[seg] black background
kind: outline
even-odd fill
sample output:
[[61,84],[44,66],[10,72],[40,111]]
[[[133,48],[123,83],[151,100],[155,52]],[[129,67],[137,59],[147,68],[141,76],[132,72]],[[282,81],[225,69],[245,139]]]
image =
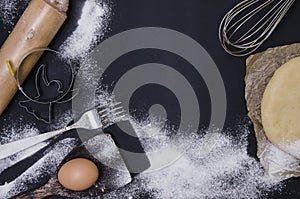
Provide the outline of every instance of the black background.
[[[109,29],[103,39],[107,38],[118,33],[129,29],[141,27],[162,27],[172,29],[180,32],[189,36],[201,44],[211,56],[218,67],[224,81],[227,97],[227,115],[224,129],[235,129],[240,124],[248,120],[244,96],[245,58],[239,58],[228,55],[221,47],[218,38],[218,29],[220,21],[226,12],[240,1],[236,0],[227,0],[227,1],[215,0],[130,0],[108,1],[112,9],[112,14]],[[271,36],[257,51],[261,51],[271,47],[299,42],[300,38],[300,28],[298,27],[300,15],[300,2],[295,2],[293,6]],[[35,123],[42,132],[49,130],[49,125],[38,121],[18,106],[18,100],[23,97],[18,93],[0,118],[0,128],[2,128],[13,120],[16,121],[21,117],[23,122],[30,122]],[[57,50],[60,45],[72,32],[75,28],[84,2],[83,0],[70,1],[70,8],[68,12],[68,18],[64,25],[51,44],[50,47]],[[269,198],[299,198],[300,194],[300,178],[285,181],[285,186],[281,192],[275,192],[270,194]],[[139,54],[143,62],[147,62],[146,58],[152,59],[163,59],[171,58],[170,64],[180,61],[170,55],[164,54],[157,56],[153,55],[159,52],[148,52],[144,51]],[[1,183],[6,179],[11,179],[17,174],[35,160],[32,160],[17,167],[9,169],[6,173],[1,175]],[[251,132],[249,136],[249,154],[256,158],[256,145],[254,132],[250,124]],[[0,23],[1,30],[0,35],[0,45],[2,45],[12,28],[10,25],[5,25]],[[128,55],[127,57],[121,58],[114,63],[117,66],[120,61],[124,65],[131,65],[139,63],[133,55]],[[71,108],[71,102],[63,105],[55,106],[54,114],[57,115]],[[205,115],[201,125],[205,126],[208,122],[210,110],[203,108],[200,115]],[[196,91],[206,93],[205,86],[200,84]],[[189,80],[197,79],[192,72],[190,74]],[[133,106],[139,107],[138,101],[132,100]],[[29,80],[24,83],[25,88],[31,86]],[[34,78],[34,70],[28,79]],[[21,6],[19,13],[21,13],[25,6]],[[71,136],[71,133],[64,135]],[[158,88],[155,92],[159,92]]]

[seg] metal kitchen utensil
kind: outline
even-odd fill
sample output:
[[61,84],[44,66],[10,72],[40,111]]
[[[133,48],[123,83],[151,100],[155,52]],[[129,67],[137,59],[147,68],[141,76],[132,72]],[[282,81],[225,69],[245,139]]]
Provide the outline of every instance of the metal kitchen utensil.
[[224,50],[230,54],[234,56],[243,56],[248,55],[253,52],[269,37],[293,4],[296,0],[244,0],[229,10],[222,20],[219,27],[219,39]]
[[[113,158],[115,163],[122,166],[122,170],[111,167],[105,164],[105,158],[100,158],[102,151],[99,150],[103,147],[108,148],[114,151],[118,150],[112,139],[110,135],[104,134],[100,134],[86,141],[79,146],[72,150],[63,160],[58,167],[56,172],[50,175],[50,179],[43,185],[35,189],[29,189],[25,192],[17,193],[16,199],[23,199],[42,198],[55,195],[60,197],[77,198],[95,198],[99,197],[104,194],[108,193],[112,191],[120,188],[126,185],[132,181],[132,178],[129,173],[124,164],[123,160],[120,155]],[[89,159],[94,162],[97,166],[99,170],[99,178],[93,186],[87,190],[81,191],[71,191],[63,187],[59,182],[57,177],[57,173],[62,165],[70,160],[76,158],[85,158]],[[100,142],[95,145],[95,140]],[[94,150],[92,151],[90,150],[91,146]]]
[[0,159],[6,158],[23,150],[45,141],[49,139],[57,136],[67,131],[74,129],[81,128],[89,130],[97,129],[102,128],[108,126],[114,122],[123,118],[124,116],[124,112],[121,108],[120,103],[116,103],[111,107],[105,106],[100,106],[94,109],[88,111],[83,114],[78,121],[71,125],[58,130],[53,131],[34,136],[16,141],[6,144],[0,145]]
[[[66,11],[68,10],[69,4],[69,0],[31,0],[28,5],[22,16],[20,18],[18,22],[10,33],[6,40],[1,47],[0,58],[0,100],[0,115],[1,115],[17,91],[18,88],[15,86],[15,82],[13,78],[11,78],[10,74],[14,73],[18,68],[23,55],[32,49],[48,46],[66,19],[67,17]],[[29,57],[26,62],[23,62],[22,71],[20,74],[20,81],[23,82],[29,74],[40,57],[41,57],[42,53],[38,53],[33,56]],[[7,68],[7,62],[10,62],[10,69]]]
[[[18,89],[23,95],[26,99],[19,102],[19,106],[25,109],[28,113],[32,115],[38,120],[42,121],[46,123],[51,123],[52,110],[54,104],[60,104],[65,103],[72,100],[78,94],[79,90],[77,89],[72,89],[74,81],[75,73],[74,67],[69,59],[64,59],[65,65],[69,68],[70,74],[70,81],[64,90],[62,81],[56,79],[48,80],[46,73],[47,73],[47,68],[45,64],[41,64],[38,69],[35,75],[35,86],[36,96],[30,96],[21,85],[20,72],[23,66],[22,63],[32,56],[43,53],[51,53],[57,57],[61,59],[61,53],[55,50],[48,48],[35,48],[25,53],[20,60],[15,74],[11,68],[10,62],[8,60],[7,63],[8,67],[10,68],[12,72],[11,76],[15,79]],[[39,84],[43,84],[47,86],[52,84],[56,84],[58,88],[57,89],[57,96],[53,98],[41,99],[41,85]],[[39,111],[35,110],[36,105],[41,105],[48,106],[48,113],[46,118],[44,118],[40,115]],[[29,104],[33,104],[34,108],[30,108]],[[40,78],[41,82],[38,82]]]
[[[58,182],[56,175],[52,175],[49,181],[43,186],[27,194],[22,195],[16,198],[31,198],[32,194],[35,196],[43,196],[56,194],[64,196],[91,196],[99,196],[124,186],[130,182],[136,175],[144,171],[150,167],[150,162],[138,137],[129,120],[124,120],[125,115],[119,103],[114,103],[113,106],[104,105],[86,112],[82,115],[80,119],[74,124],[59,130],[47,133],[37,136],[35,136],[7,144],[0,145],[0,151],[9,148],[8,152],[2,153],[0,156],[2,158],[15,154],[17,152],[39,143],[46,143],[48,146],[48,139],[52,138],[59,135],[68,130],[76,128],[82,128],[91,130],[96,129],[104,130],[102,131],[107,134],[101,134],[97,136],[111,136],[111,142],[115,145],[118,152],[118,157],[114,157],[114,161],[119,160],[112,166],[107,166],[102,160],[94,157],[94,153],[86,150],[87,144],[86,142],[82,144],[80,151],[85,151],[85,157],[87,157],[94,160],[103,174],[92,189],[90,189],[86,192],[77,193],[69,191],[61,186]],[[74,158],[73,153],[66,158],[69,159]],[[116,181],[111,179],[121,179]],[[122,169],[118,169],[121,165]],[[81,153],[78,157],[82,156]],[[117,181],[120,184],[116,184]]]
[[23,150],[41,143],[49,144],[47,141],[51,138],[58,136],[67,131],[74,129],[88,129],[86,130],[102,129],[104,133],[110,134],[116,144],[119,148],[119,152],[123,159],[127,168],[131,174],[133,176],[144,171],[150,167],[150,162],[145,152],[143,147],[140,142],[139,138],[132,126],[129,120],[124,120],[125,112],[118,102],[110,105],[103,105],[88,111],[83,114],[78,121],[71,125],[61,129],[38,135],[1,145],[0,146],[0,151],[2,151],[0,155],[0,159],[6,158],[19,152]]

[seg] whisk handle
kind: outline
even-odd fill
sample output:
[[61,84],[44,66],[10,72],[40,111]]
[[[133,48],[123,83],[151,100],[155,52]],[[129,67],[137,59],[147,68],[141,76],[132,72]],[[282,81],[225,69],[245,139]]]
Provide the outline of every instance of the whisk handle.
[[35,145],[45,141],[58,135],[61,134],[66,131],[70,129],[66,127],[61,129],[45,133],[35,136],[30,137],[12,142],[5,144],[0,145],[0,151],[1,151],[0,155],[0,159],[3,159],[19,152],[26,149],[31,147]]

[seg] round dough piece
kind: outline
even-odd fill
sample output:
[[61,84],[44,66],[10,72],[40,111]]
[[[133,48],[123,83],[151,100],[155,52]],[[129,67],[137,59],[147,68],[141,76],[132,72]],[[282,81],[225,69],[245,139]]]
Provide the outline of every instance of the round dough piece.
[[291,60],[284,64],[277,70],[267,86],[262,99],[261,108],[262,121],[263,127],[267,137],[272,143],[288,153],[300,159],[300,56]]

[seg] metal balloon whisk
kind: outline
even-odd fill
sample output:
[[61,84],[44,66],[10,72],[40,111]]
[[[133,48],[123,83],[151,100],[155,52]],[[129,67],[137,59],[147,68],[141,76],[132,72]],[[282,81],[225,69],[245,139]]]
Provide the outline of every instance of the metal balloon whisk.
[[296,0],[245,0],[233,7],[223,18],[220,24],[219,29],[219,39],[223,48],[225,49],[225,51],[234,56],[243,56],[248,55],[254,51],[269,37],[280,22],[284,16]]

